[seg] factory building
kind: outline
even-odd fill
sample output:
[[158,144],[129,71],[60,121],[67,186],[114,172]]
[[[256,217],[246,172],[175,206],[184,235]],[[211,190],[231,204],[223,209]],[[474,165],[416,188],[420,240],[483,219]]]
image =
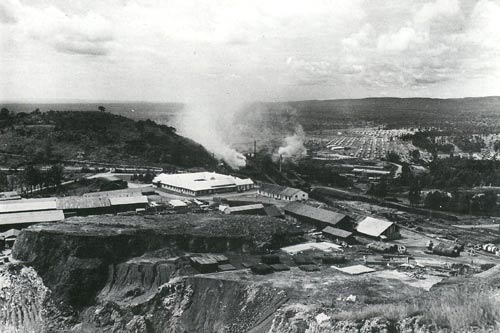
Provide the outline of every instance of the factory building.
[[288,204],[283,208],[287,219],[290,220],[296,220],[311,224],[320,229],[330,226],[345,229],[350,227],[350,218],[346,215],[328,210],[317,208],[297,202],[293,202]]
[[197,172],[195,173],[167,174],[160,174],[153,179],[153,183],[156,187],[190,196],[199,196],[231,192],[242,192],[254,188],[254,182],[250,179],[242,179],[228,175],[225,175],[212,172]]
[[307,200],[309,195],[305,192],[299,189],[272,184],[266,183],[259,183],[258,194],[278,200],[295,201]]
[[395,223],[388,221],[370,217],[366,217],[361,221],[357,224],[356,231],[365,236],[382,240],[389,240],[394,239],[399,237],[399,227]]

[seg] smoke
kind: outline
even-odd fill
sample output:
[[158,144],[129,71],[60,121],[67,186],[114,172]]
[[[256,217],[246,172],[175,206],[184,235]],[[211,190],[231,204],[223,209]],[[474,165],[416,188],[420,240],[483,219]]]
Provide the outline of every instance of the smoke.
[[186,105],[183,111],[175,121],[175,126],[180,134],[189,138],[201,144],[218,158],[223,160],[234,169],[238,169],[246,165],[246,159],[244,155],[238,152],[230,146],[230,141],[228,136],[230,136],[233,128],[235,114],[237,113],[238,107],[227,103],[194,102]]
[[284,139],[283,144],[273,156],[274,161],[278,160],[281,155],[283,160],[287,160],[296,161],[301,158],[307,156],[307,151],[304,145],[304,143],[306,136],[304,131],[301,125],[296,125],[294,134],[289,136]]

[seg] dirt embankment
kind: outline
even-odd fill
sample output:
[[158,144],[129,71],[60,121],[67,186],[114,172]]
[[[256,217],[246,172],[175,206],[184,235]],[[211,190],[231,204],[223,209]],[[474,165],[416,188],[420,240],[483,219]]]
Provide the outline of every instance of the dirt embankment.
[[[117,265],[130,259],[158,249],[167,249],[169,253],[168,258],[184,252],[262,252],[269,248],[281,246],[288,240],[300,235],[294,225],[279,220],[263,217],[229,217],[217,215],[176,215],[172,216],[143,217],[105,216],[70,219],[63,224],[42,224],[23,230],[16,242],[13,252],[13,257],[24,262],[35,269],[42,278],[44,283],[52,292],[56,300],[77,310],[92,304],[98,292],[105,286],[110,270],[119,270],[124,268]],[[155,283],[165,282],[164,278]]]

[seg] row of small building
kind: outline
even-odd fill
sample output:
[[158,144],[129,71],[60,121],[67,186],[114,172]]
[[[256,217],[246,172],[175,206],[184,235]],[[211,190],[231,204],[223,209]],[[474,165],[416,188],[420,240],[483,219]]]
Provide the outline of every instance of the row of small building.
[[25,199],[20,199],[5,201],[0,205],[0,230],[15,227],[22,227],[26,225],[43,222],[54,222],[63,221],[65,217],[80,215],[112,214],[146,208],[148,205],[148,198],[139,191],[131,195],[120,195],[116,193],[111,196],[104,193],[88,194],[81,196],[74,196],[55,198]]
[[[281,209],[274,205],[265,205],[261,203],[256,203],[237,206],[222,205],[218,208],[226,214],[243,215],[265,215],[305,223],[310,225],[321,231],[325,237],[329,238],[339,243],[344,242],[350,244],[357,242],[354,237],[357,234],[367,237],[380,240],[390,240],[398,237],[399,233],[398,226],[393,222],[371,217],[364,217],[360,221],[356,221],[349,216],[333,211],[315,207],[299,202],[290,202]],[[232,203],[231,200],[227,200]]]

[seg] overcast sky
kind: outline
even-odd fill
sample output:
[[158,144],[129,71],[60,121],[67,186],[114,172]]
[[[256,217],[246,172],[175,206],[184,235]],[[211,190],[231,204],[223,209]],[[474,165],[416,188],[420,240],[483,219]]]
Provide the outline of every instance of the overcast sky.
[[379,1],[347,0],[327,1],[255,0],[251,1],[219,0],[194,1],[188,0],[0,0],[0,100],[97,100],[191,101],[201,96],[212,98],[232,98],[244,100],[282,100],[355,98],[371,96],[413,96],[452,97],[500,95],[500,0],[457,0]]

